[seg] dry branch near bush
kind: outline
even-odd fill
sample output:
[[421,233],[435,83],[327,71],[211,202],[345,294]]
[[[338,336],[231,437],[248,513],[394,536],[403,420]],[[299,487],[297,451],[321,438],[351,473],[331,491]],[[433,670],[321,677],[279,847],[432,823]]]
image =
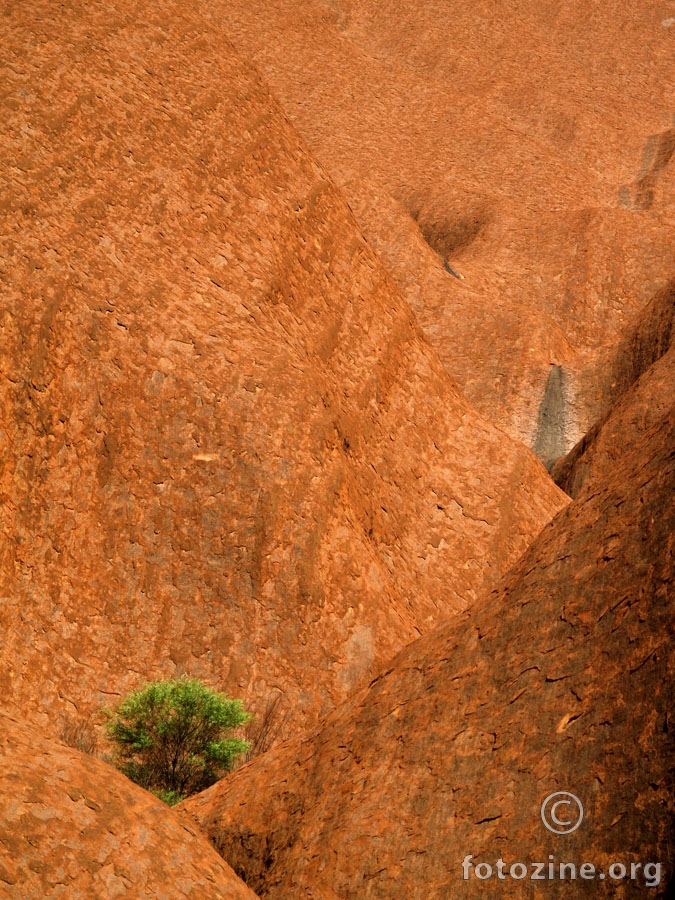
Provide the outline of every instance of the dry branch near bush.
[[66,745],[79,751],[91,755],[96,755],[98,748],[98,739],[95,727],[92,721],[89,717],[81,717],[77,718],[70,718],[65,721],[60,734],[60,738]]
[[283,709],[283,693],[277,693],[268,698],[264,711],[253,719],[246,729],[246,737],[250,745],[244,761],[248,761],[268,751],[272,746],[289,738],[287,710]]

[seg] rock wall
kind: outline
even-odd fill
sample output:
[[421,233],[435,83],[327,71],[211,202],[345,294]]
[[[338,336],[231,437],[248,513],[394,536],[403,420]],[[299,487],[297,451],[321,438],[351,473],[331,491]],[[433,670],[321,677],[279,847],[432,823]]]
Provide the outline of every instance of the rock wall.
[[675,395],[675,351],[673,344],[675,313],[675,285],[671,283],[657,294],[626,331],[625,337],[612,354],[604,380],[606,397],[614,401],[608,412],[600,418],[569,453],[558,460],[552,470],[553,479],[571,496],[576,497],[586,482],[600,480],[610,471],[616,460],[668,411]]
[[[641,867],[630,880],[631,865],[660,864],[660,875],[650,867],[651,897],[664,896],[673,871],[673,648],[672,584],[675,522],[675,411],[673,407],[626,453],[546,528],[496,591],[472,608],[409,646],[364,689],[342,706],[312,735],[285,745],[183,805],[182,810],[197,821],[243,878],[265,898],[320,898],[324,900],[477,897],[489,890],[508,896],[520,887],[531,897],[587,897],[590,881],[559,878],[560,862],[595,865],[594,895],[643,898],[647,885]],[[571,791],[586,810],[580,827],[561,836],[546,829],[540,814],[542,802],[556,791]],[[496,864],[501,857],[508,873],[513,863],[525,863],[527,882],[498,877]],[[543,883],[531,880],[533,862],[546,865]],[[492,866],[492,881],[476,877],[479,862]],[[574,825],[570,810],[564,806],[557,816]],[[555,878],[548,880],[548,861],[553,861]],[[468,855],[467,878],[461,864]]]
[[484,416],[530,447],[535,446],[539,415],[551,365],[564,367],[569,387],[568,427],[562,452],[567,452],[609,407],[597,389],[605,374],[605,351],[612,352],[632,318],[675,273],[672,140],[675,105],[670,87],[675,77],[671,29],[662,0],[618,7],[610,2],[501,3],[430,0],[416,4],[393,0],[276,0],[263,4],[232,0],[221,7],[236,48],[258,66],[303,137],[345,193],[362,228],[410,304],[448,371]]
[[184,823],[162,803],[105,763],[45,738],[39,732],[7,714],[0,714],[0,893],[4,900],[67,897],[71,900],[164,897],[179,900],[255,900],[255,894],[242,883],[201,835]]
[[314,721],[401,646],[473,600],[502,574],[566,500],[531,454],[480,418],[448,376],[335,186],[310,155],[257,76],[232,49],[219,10],[209,3],[166,1],[147,7],[80,2],[63,11],[44,1],[12,8],[0,23],[8,95],[3,178],[2,380],[0,384],[2,537],[0,685],[7,703],[60,733],[59,717],[85,717],[149,678],[188,673],[242,698],[257,712],[280,693],[294,729]]

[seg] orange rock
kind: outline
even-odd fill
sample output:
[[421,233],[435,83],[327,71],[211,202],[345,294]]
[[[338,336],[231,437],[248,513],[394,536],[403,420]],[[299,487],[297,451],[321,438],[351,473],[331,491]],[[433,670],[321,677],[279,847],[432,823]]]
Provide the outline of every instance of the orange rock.
[[675,262],[673,95],[669,87],[675,79],[671,20],[661,0],[620,7],[610,3],[505,2],[497,10],[489,0],[470,4],[433,0],[413,4],[399,0],[273,0],[264,4],[233,0],[223,6],[223,15],[239,52],[255,62],[315,154],[346,194],[361,226],[406,297],[446,367],[481,412],[513,436],[547,454],[551,407],[546,397],[550,366],[561,366],[561,400],[554,425],[564,454],[608,408],[596,395],[597,382],[604,377],[604,352],[613,348],[635,313],[673,277]]
[[229,46],[221,8],[195,1],[139,8],[80,1],[63,10],[43,0],[11,8],[1,22],[7,96],[3,166],[5,291],[1,302],[3,446],[0,688],[10,704],[59,733],[59,716],[89,713],[150,678],[188,673],[243,699],[258,712],[279,692],[295,726],[314,722],[403,645],[472,601],[510,566],[566,499],[530,453],[480,418],[451,380],[339,193],[254,74]]
[[575,497],[586,483],[599,481],[610,472],[618,459],[657,421],[670,409],[675,394],[675,283],[671,282],[667,288],[659,293],[638,317],[615,353],[605,379],[605,395],[617,400],[607,414],[596,423],[570,453],[556,463],[551,473],[558,484],[571,496]]
[[[673,800],[673,652],[671,592],[675,527],[675,408],[671,408],[612,468],[605,480],[590,485],[542,533],[496,591],[464,613],[410,645],[365,688],[334,712],[313,734],[281,746],[180,807],[206,831],[246,882],[266,898],[341,900],[484,896],[486,889],[499,890],[496,862],[525,863],[528,890],[533,888],[531,863],[554,861],[556,877],[544,889],[552,897],[582,896],[579,886],[558,879],[560,862],[593,863],[612,886],[610,864],[661,863],[661,896],[670,877]],[[568,790],[578,797],[586,812],[579,828],[561,838],[545,828],[539,811],[546,796]],[[645,876],[636,868],[637,879],[626,895],[644,896]],[[477,863],[493,866],[493,881],[476,878]],[[461,862],[468,856],[472,867],[465,881]],[[567,806],[557,816],[574,824]]]
[[176,900],[255,900],[255,895],[240,880],[201,835],[184,823],[164,804],[101,761],[44,738],[38,732],[4,713],[0,713],[0,894],[4,900],[67,897],[73,900],[100,898],[126,898],[169,897]]

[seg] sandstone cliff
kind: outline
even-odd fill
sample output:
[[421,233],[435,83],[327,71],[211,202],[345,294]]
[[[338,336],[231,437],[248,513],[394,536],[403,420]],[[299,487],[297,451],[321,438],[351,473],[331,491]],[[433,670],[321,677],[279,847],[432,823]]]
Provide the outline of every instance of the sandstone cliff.
[[671,283],[657,294],[627,330],[625,338],[613,352],[605,379],[605,395],[616,401],[607,414],[594,424],[569,454],[558,460],[552,471],[553,478],[571,496],[575,497],[587,482],[602,479],[614,464],[641,435],[668,411],[675,396],[675,282]]
[[[672,211],[675,132],[673,17],[662,0],[619,6],[606,0],[538,3],[438,0],[412,4],[401,0],[275,0],[264,4],[230,0],[221,10],[237,48],[258,66],[313,151],[344,190],[360,224],[405,295],[449,372],[486,417],[529,445],[564,454],[608,408],[610,400],[595,389],[605,370],[605,354],[619,342],[625,325],[675,273],[675,226]],[[551,366],[562,367],[560,402],[544,411]],[[554,428],[556,441],[542,440]]]
[[[463,877],[461,863],[468,853],[476,863],[549,862],[592,862],[606,877],[592,884],[592,892],[625,897],[645,897],[645,880],[611,882],[609,864],[662,862],[664,878],[654,896],[662,896],[672,871],[673,773],[673,543],[675,539],[675,409],[671,408],[613,467],[605,481],[595,483],[548,526],[496,591],[462,615],[406,648],[368,687],[336,711],[312,736],[285,745],[183,805],[216,842],[229,862],[262,897],[319,900],[479,897],[488,889],[511,896],[516,884]],[[572,791],[586,808],[582,826],[562,838],[547,831],[539,815],[543,798],[556,791]],[[587,897],[588,883],[554,880],[540,883],[522,882],[530,897]]]
[[258,78],[229,45],[220,9],[209,3],[165,1],[141,8],[78,1],[63,9],[45,1],[11,7],[0,23],[6,97],[3,181],[1,452],[2,533],[0,687],[7,702],[58,731],[60,715],[85,715],[148,678],[187,672],[243,698],[256,711],[279,692],[298,727],[332,706],[395,651],[451,612],[465,607],[508,568],[565,500],[530,453],[481,419],[448,376],[332,181],[316,163]]

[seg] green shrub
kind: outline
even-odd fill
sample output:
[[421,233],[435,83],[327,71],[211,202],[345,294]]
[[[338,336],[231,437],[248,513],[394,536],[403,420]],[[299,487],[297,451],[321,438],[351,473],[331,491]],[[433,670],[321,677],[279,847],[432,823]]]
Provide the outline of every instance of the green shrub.
[[149,683],[142,689],[132,693],[108,713],[107,732],[116,747],[114,762],[133,781],[152,792],[171,805],[211,785],[230,769],[238,756],[249,749],[249,742],[227,734],[245,723],[252,717],[244,710],[240,700],[228,699],[225,695],[212,691],[196,679],[180,678]]

